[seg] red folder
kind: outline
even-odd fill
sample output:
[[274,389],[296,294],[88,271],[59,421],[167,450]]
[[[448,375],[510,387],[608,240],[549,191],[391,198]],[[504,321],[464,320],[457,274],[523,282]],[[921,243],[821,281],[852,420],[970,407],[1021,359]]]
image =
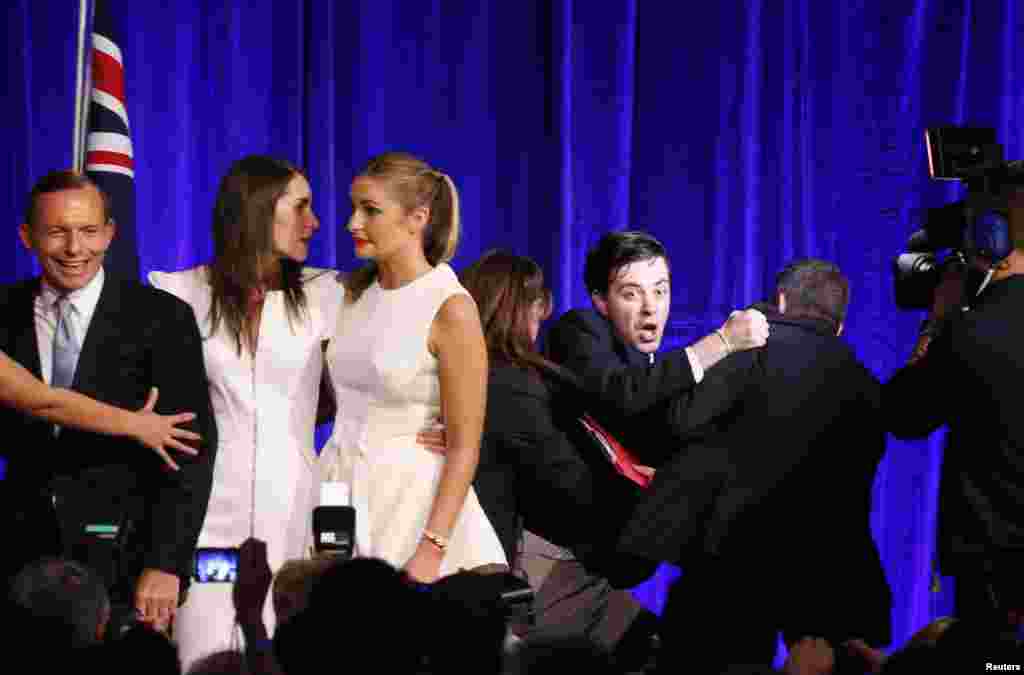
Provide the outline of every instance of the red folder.
[[579,418],[581,424],[602,449],[618,473],[641,487],[647,487],[653,478],[643,473],[636,468],[640,464],[632,453],[627,449],[613,436],[602,427],[589,414],[585,414]]

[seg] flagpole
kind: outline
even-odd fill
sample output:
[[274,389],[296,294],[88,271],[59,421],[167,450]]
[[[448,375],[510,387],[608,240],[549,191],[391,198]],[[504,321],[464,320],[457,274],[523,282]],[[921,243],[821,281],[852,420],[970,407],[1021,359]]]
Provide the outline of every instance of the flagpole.
[[84,174],[86,168],[88,153],[89,117],[93,96],[93,86],[94,24],[96,8],[96,0],[81,0],[86,10],[85,17],[84,47],[82,52],[83,72],[83,90],[80,115],[81,123],[79,142],[81,170]]
[[86,91],[85,82],[85,64],[86,36],[88,9],[88,0],[79,0],[79,25],[76,58],[76,83],[73,152],[73,167],[77,171],[82,173],[84,166],[83,132],[87,108],[83,99]]

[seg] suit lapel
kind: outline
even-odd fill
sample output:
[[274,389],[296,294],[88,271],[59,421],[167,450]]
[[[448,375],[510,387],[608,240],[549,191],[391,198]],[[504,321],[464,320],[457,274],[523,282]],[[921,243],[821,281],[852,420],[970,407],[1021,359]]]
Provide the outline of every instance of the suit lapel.
[[[38,379],[43,380],[35,316],[35,300],[42,286],[38,277],[22,284],[14,296],[10,308],[12,315],[15,319],[12,323],[10,337],[10,351],[7,355],[19,363]],[[53,425],[45,421],[25,417],[26,437],[35,438],[36,429],[50,429],[52,434]]]
[[94,392],[100,390],[100,385],[103,380],[103,373],[99,359],[101,346],[110,341],[116,342],[121,339],[118,333],[118,316],[122,313],[119,283],[108,276],[104,283],[98,303],[89,324],[76,368],[73,389],[84,392]]
[[629,366],[647,366],[651,363],[649,355],[640,351],[634,347],[623,342],[616,337],[617,342],[624,361]]
[[13,348],[10,356],[21,364],[37,378],[42,379],[41,361],[35,323],[35,299],[40,289],[40,279],[36,278],[23,286],[15,305],[12,309],[14,316],[19,318],[15,323],[17,331],[13,336]]

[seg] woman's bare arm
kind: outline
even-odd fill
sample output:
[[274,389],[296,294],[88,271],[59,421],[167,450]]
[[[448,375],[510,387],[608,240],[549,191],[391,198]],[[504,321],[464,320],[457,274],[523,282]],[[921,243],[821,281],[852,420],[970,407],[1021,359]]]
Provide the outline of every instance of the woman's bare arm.
[[33,375],[26,369],[0,351],[0,404],[60,425],[111,435],[132,437],[156,452],[170,468],[178,469],[165,448],[170,448],[193,455],[197,452],[179,440],[200,440],[198,434],[176,427],[195,418],[193,412],[166,416],[152,412],[159,394],[155,389],[151,390],[147,404],[139,411],[133,412],[105,404],[70,390],[50,387]]
[[443,554],[442,548],[429,538],[434,535],[445,541],[449,538],[473,481],[478,462],[485,410],[488,369],[487,351],[477,309],[469,295],[456,295],[445,301],[431,328],[430,349],[438,357],[442,407],[447,443],[445,462],[426,526],[429,535],[422,538],[413,557],[406,566],[407,574],[422,581],[432,581],[437,578]]

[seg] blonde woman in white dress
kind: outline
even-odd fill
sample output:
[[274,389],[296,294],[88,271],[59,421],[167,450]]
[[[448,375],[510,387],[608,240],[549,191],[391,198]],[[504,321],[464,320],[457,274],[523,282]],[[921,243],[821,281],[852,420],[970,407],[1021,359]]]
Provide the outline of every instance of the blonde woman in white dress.
[[[326,355],[339,406],[330,448],[334,458],[333,477],[349,485],[356,512],[356,551],[359,556],[380,558],[402,569],[414,580],[429,582],[457,570],[506,563],[503,550],[471,487],[478,460],[486,394],[487,354],[476,306],[447,263],[454,253],[459,235],[458,197],[452,180],[415,157],[402,153],[389,153],[373,158],[351,185],[353,212],[348,224],[357,256],[370,262],[347,278],[347,300]],[[414,444],[415,431],[441,416],[447,436],[447,453],[430,452]]]
[[[284,161],[264,156],[251,156],[234,163],[220,185],[213,216],[214,258],[209,264],[177,273],[151,272],[150,282],[191,304],[204,338],[204,357],[220,440],[209,507],[197,544],[201,547],[237,547],[249,536],[266,542],[269,565],[276,571],[286,560],[304,557],[311,542],[311,513],[317,501],[320,478],[314,436],[324,344],[336,322],[345,292],[335,272],[304,267],[311,238],[319,227],[308,181],[299,169]],[[197,658],[232,645],[237,639],[230,583],[192,583],[187,599],[175,618],[174,635],[185,672]],[[272,635],[274,620],[268,602],[263,618]]]

